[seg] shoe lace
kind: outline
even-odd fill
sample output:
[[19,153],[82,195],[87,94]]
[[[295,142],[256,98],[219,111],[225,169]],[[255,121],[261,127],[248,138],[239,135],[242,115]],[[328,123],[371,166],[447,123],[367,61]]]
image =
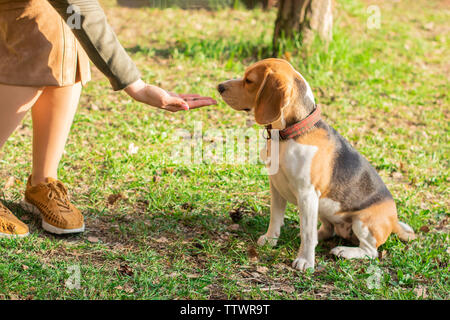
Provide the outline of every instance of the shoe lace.
[[68,198],[68,193],[66,188],[61,182],[57,181],[48,184],[49,190],[48,195],[47,195],[49,200],[54,200],[58,206],[62,211],[70,212],[70,202]]
[[9,211],[6,206],[4,206],[0,201],[0,215],[4,214],[8,214],[9,212]]

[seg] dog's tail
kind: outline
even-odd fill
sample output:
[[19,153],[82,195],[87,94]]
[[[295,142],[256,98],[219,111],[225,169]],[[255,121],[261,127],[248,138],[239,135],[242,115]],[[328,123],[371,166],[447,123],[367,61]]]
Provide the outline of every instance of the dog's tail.
[[416,237],[416,236],[413,229],[407,224],[399,221],[397,221],[397,225],[395,226],[394,227],[394,233],[396,233],[401,240],[406,241],[414,240]]

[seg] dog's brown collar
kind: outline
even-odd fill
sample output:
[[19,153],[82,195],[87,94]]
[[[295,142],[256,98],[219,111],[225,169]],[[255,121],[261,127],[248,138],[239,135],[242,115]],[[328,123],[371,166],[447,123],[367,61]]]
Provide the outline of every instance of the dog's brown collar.
[[[282,130],[278,131],[280,140],[284,140],[293,139],[302,135],[306,133],[316,125],[321,118],[321,111],[320,107],[316,105],[316,108],[304,119]],[[272,124],[266,126],[267,135],[266,139],[272,139]]]

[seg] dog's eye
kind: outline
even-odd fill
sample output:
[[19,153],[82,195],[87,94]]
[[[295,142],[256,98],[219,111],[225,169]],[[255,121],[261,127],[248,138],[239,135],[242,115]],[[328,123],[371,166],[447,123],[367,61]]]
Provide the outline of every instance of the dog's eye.
[[245,83],[250,84],[253,82],[247,78],[245,79]]

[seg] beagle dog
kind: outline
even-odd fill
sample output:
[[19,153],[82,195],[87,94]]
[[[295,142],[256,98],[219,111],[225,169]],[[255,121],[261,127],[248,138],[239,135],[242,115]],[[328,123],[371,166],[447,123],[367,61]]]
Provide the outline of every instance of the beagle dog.
[[[339,257],[348,258],[378,258],[377,248],[384,243],[393,231],[401,239],[406,241],[415,238],[414,230],[406,224],[398,221],[396,206],[391,194],[376,171],[363,156],[356,151],[347,141],[320,117],[320,110],[316,105],[312,91],[305,78],[286,61],[281,59],[267,59],[256,63],[247,69],[242,79],[229,80],[218,85],[218,90],[226,103],[236,110],[252,111],[257,123],[264,126],[272,132],[272,137],[268,138],[268,144],[278,141],[278,169],[276,173],[269,175],[271,196],[270,221],[267,232],[258,239],[257,244],[262,245],[267,244],[276,245],[283,222],[287,200],[298,206],[300,213],[300,229],[301,244],[297,257],[292,264],[294,268],[304,271],[315,266],[315,248],[319,240],[330,238],[335,234],[356,243],[359,247],[339,246],[332,249],[331,253]],[[262,156],[274,160],[267,145],[266,150],[262,150]],[[318,230],[318,219],[322,223]]]

